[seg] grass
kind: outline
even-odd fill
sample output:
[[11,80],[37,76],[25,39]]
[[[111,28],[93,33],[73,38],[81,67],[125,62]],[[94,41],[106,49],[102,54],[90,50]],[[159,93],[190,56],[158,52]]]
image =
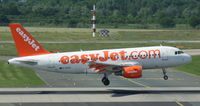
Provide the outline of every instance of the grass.
[[119,38],[126,40],[130,39],[135,40],[200,40],[200,31],[184,31],[176,30],[173,30],[169,31],[121,31],[117,32],[119,33]]
[[[123,48],[143,47],[146,46],[159,46],[161,44],[165,46],[183,46],[185,50],[186,49],[200,49],[200,43],[155,43],[150,42],[146,43],[86,43],[68,44],[62,44],[58,43],[50,44],[42,44],[42,45],[46,50],[51,51],[60,51],[67,52],[72,51],[87,50],[91,50],[106,49]],[[0,44],[0,55],[5,56],[17,56],[17,52],[14,44]]]
[[[153,29],[155,30],[133,29],[109,29],[112,35],[114,35],[116,36],[104,38],[100,37],[93,38],[91,34],[91,29],[85,28],[47,28],[29,27],[25,27],[37,40],[42,41],[61,41],[80,40],[126,40],[130,41],[147,40],[200,40],[200,30],[157,30]],[[10,31],[8,27],[0,27],[0,41],[8,41],[12,40],[12,37]]]
[[0,61],[0,87],[25,87],[29,86],[27,87],[34,86],[45,86],[45,83],[37,76],[33,70],[27,68],[21,67],[10,65],[8,65],[6,61]]
[[192,62],[183,66],[176,67],[175,69],[179,70],[193,74],[200,76],[200,56],[192,56]]

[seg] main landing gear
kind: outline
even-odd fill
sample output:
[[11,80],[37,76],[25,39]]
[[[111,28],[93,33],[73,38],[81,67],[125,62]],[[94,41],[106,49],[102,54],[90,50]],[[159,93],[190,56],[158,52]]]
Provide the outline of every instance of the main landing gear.
[[104,77],[102,79],[102,83],[106,86],[108,86],[110,83],[109,79],[108,79],[106,74],[104,74]]
[[164,80],[168,80],[168,76],[165,74],[167,73],[165,68],[162,68],[163,74],[164,74],[163,78]]

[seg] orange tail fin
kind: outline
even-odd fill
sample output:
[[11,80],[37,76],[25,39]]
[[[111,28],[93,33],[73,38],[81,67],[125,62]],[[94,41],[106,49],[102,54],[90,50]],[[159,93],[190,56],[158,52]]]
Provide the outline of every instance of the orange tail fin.
[[18,52],[18,56],[22,57],[27,56],[31,56],[38,55],[47,54],[51,53],[47,51],[31,36],[20,24],[14,23],[16,24],[9,24],[12,34],[13,37],[15,42],[16,47]]

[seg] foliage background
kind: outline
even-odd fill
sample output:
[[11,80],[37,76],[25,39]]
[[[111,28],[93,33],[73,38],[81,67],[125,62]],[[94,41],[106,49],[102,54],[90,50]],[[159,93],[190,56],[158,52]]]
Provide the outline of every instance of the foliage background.
[[[91,21],[91,17],[92,13],[91,10],[94,3],[97,7],[97,22],[101,27],[101,25],[110,26],[117,28],[121,24],[140,24],[144,25],[153,24],[159,24],[164,27],[161,23],[165,21],[166,17],[176,24],[189,24],[193,16],[194,17],[200,17],[200,1],[196,0],[1,0],[0,5],[0,14],[4,19],[0,19],[1,26],[7,23],[12,22],[18,22],[22,23],[26,25],[37,26],[53,26],[78,27],[90,27]],[[9,21],[5,19],[5,15],[9,20]],[[199,26],[197,25],[192,27]]]

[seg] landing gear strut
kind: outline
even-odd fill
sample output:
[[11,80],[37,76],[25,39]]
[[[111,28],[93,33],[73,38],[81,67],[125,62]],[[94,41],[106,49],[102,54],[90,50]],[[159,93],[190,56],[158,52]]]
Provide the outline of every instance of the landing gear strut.
[[163,74],[164,74],[163,78],[164,80],[168,80],[168,76],[165,74],[167,73],[165,68],[162,68]]
[[104,74],[104,77],[102,79],[102,83],[106,86],[108,86],[110,83],[109,79],[108,79],[106,74]]

